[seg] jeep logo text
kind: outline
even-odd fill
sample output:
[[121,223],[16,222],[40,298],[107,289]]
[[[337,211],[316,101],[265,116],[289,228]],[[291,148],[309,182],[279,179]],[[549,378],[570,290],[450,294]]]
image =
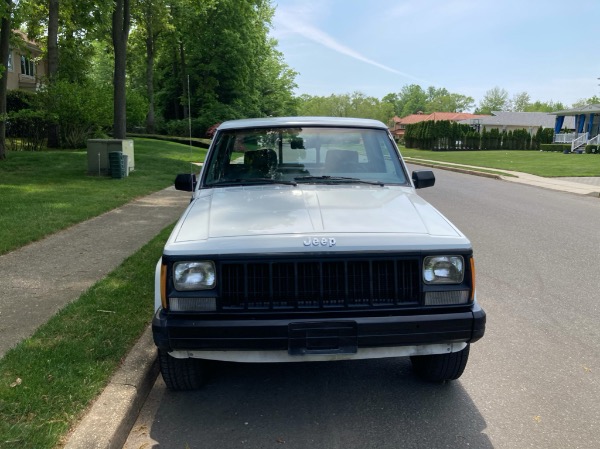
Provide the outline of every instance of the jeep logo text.
[[322,237],[324,238],[309,238],[303,241],[304,245],[304,246],[308,247],[309,246],[313,246],[332,247],[336,245],[336,241],[335,238],[326,238]]

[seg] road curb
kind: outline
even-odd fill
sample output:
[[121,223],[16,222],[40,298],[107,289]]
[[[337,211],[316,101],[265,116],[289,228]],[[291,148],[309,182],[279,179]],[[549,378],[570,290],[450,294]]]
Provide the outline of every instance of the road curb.
[[418,165],[432,168],[436,168],[459,173],[467,174],[499,180],[503,179],[501,175],[490,173],[481,172],[462,168],[452,167],[417,161],[414,161],[409,158],[405,158],[405,162],[414,165]]
[[127,356],[121,366],[113,376],[106,387],[74,430],[67,437],[64,449],[119,449],[123,447],[142,407],[155,382],[159,371],[156,356],[156,350],[152,337],[151,327],[149,325]]

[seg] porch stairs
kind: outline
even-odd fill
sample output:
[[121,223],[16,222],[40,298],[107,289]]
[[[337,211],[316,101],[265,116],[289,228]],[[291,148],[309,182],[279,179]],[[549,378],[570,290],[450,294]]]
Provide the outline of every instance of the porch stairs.
[[571,152],[573,152],[585,145],[588,144],[588,133],[582,133],[578,138],[574,139],[571,143]]

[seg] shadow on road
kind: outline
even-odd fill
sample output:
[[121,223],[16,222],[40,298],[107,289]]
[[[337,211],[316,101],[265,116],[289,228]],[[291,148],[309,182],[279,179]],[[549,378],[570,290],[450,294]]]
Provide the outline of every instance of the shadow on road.
[[211,363],[208,382],[200,392],[176,393],[166,390],[160,377],[149,399],[145,411],[131,434],[143,437],[125,448],[199,449],[238,448],[396,448],[455,448],[470,447],[488,449],[494,447],[483,432],[486,423],[459,381],[441,385],[422,382],[412,375],[409,359],[381,359],[373,360],[321,363],[258,364]]

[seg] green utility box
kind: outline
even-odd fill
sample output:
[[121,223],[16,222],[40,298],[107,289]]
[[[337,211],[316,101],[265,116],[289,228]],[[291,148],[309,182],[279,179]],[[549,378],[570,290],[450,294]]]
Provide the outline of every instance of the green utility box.
[[113,178],[117,179],[121,179],[128,176],[128,155],[118,151],[114,151],[109,153],[109,157],[110,173]]

